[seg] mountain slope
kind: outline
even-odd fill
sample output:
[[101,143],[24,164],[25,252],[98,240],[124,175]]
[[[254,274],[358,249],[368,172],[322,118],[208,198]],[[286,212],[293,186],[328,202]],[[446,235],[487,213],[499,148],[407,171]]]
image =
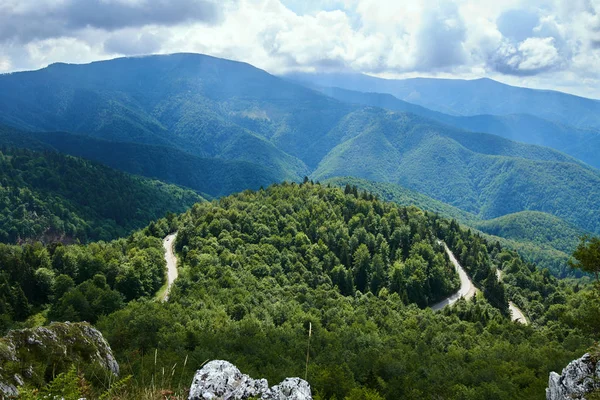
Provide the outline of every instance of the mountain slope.
[[313,176],[318,179],[339,176],[353,176],[381,182],[397,183],[474,214],[483,219],[488,219],[525,210],[537,210],[555,215],[587,231],[600,232],[600,218],[593,210],[600,209],[600,174],[594,169],[578,163],[566,155],[544,148],[510,142],[495,136],[458,131],[409,114],[399,114],[373,109],[354,112],[339,129],[345,136],[320,164]]
[[374,92],[391,94],[402,100],[422,106],[438,112],[460,116],[468,116],[486,114],[498,115],[515,114],[528,114],[552,121],[556,121],[579,128],[600,128],[600,101],[571,95],[555,91],[537,90],[511,86],[488,79],[469,80],[420,78],[398,80],[378,78],[359,74],[323,74],[296,73],[285,76],[289,79],[302,82],[307,82],[321,86],[336,87],[363,92]]
[[497,116],[493,115],[481,115],[462,117],[445,114],[403,101],[389,94],[379,93],[365,93],[337,88],[317,88],[321,92],[339,100],[364,105],[411,113],[438,121],[458,128],[476,132],[484,132],[500,136],[515,141],[549,147],[561,151],[587,163],[596,168],[600,168],[600,131],[579,129],[526,114],[518,114]]
[[541,245],[549,245],[554,248],[567,254],[573,252],[579,241],[579,237],[586,233],[585,232],[566,222],[557,217],[553,216],[549,214],[535,211],[523,211],[517,213],[506,215],[493,219],[475,223],[475,226],[480,230],[491,235],[498,236],[517,241],[525,241]]
[[250,65],[196,54],[174,54],[176,55],[120,59],[83,65],[55,64],[39,71],[0,76],[0,122],[28,130],[65,131],[85,134],[109,140],[172,146],[202,157],[213,157],[254,162],[285,172],[286,179],[296,179],[308,173],[301,159],[311,166],[319,161],[319,149],[312,148],[313,139],[325,132],[353,107],[330,99],[303,87],[286,82]]
[[[154,363],[155,352],[149,350],[144,358],[132,356],[161,343],[157,365],[171,365],[188,355],[191,366],[209,359],[227,359],[252,373],[277,382],[285,376],[306,373],[304,364],[298,362],[298,355],[306,355],[308,338],[311,333],[308,378],[316,398],[359,399],[495,399],[537,398],[547,381],[546,372],[566,357],[592,342],[594,336],[574,335],[566,318],[551,316],[575,295],[546,273],[532,269],[515,255],[452,223],[412,207],[406,208],[375,200],[364,194],[355,195],[309,183],[276,185],[257,192],[246,192],[209,204],[199,204],[182,217],[176,244],[182,271],[167,303],[134,302],[100,321],[99,327],[120,359],[131,359],[132,373],[137,374]],[[460,301],[441,312],[421,308],[428,293],[439,293],[439,274],[448,274],[448,262],[437,239],[444,240],[469,271],[484,293],[473,302]],[[489,303],[511,292],[533,322],[527,327],[514,324]],[[505,268],[504,283],[499,284],[494,269]],[[169,327],[147,336],[147,326]],[[585,310],[583,305],[572,310]]]
[[482,220],[476,216],[422,194],[393,183],[377,182],[368,181],[363,179],[347,177],[337,177],[324,180],[325,183],[341,187],[348,185],[372,193],[382,200],[392,202],[404,206],[413,206],[438,214],[442,217],[455,219],[463,225],[476,230],[490,242],[498,242],[504,247],[517,251],[524,260],[535,264],[541,268],[546,268],[559,277],[565,277],[579,275],[570,268],[567,263],[569,256],[574,250],[578,242],[578,238],[586,232],[554,216],[546,213],[525,211],[506,215],[492,220]]
[[133,174],[140,175],[187,187],[214,197],[226,195],[247,189],[255,189],[285,180],[285,172],[249,162],[198,157],[175,148],[135,143],[112,142],[81,135],[76,135],[64,132],[25,132],[0,125],[0,145],[38,150],[42,149],[51,150],[99,162],[113,168]]
[[107,240],[125,235],[170,212],[181,212],[193,204],[203,199],[194,192],[160,182],[132,176],[92,162],[52,152],[36,152],[20,149],[3,149],[0,153],[0,207],[3,211],[0,217],[0,241],[9,243],[36,240],[86,241],[92,239]]
[[[212,187],[217,196],[233,190],[279,180],[298,180],[309,174],[314,178],[353,175],[374,180],[401,184],[486,219],[526,210],[547,212],[577,225],[579,229],[595,232],[599,229],[598,216],[585,210],[597,210],[598,171],[566,155],[543,147],[520,144],[493,135],[468,132],[424,118],[341,102],[310,89],[282,80],[246,64],[191,54],[120,59],[83,65],[56,64],[39,71],[0,76],[0,102],[0,120],[44,130],[64,129],[120,143],[96,145],[101,149],[78,154],[109,161],[120,168],[160,177],[198,188]],[[149,166],[151,157],[136,155],[137,150],[124,142],[155,146],[138,152],[160,153],[165,146],[177,150],[169,156],[159,155],[160,168]],[[181,169],[175,166],[176,158],[186,159],[182,152],[211,161],[187,160]],[[193,169],[209,170],[205,186]],[[232,185],[220,184],[218,176],[223,169],[223,181],[239,177]],[[248,162],[253,165],[220,163],[214,160]],[[66,143],[63,149],[74,152],[76,146]]]

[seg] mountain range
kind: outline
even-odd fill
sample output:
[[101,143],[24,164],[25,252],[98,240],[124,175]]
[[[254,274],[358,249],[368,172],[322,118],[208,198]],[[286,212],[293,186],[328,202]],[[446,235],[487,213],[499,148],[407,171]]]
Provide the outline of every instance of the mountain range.
[[559,122],[579,128],[600,128],[600,101],[572,95],[556,91],[531,89],[507,85],[487,78],[470,80],[426,78],[398,79],[384,79],[361,74],[326,73],[322,74],[294,73],[286,75],[287,78],[327,87],[336,87],[363,92],[387,93],[405,101],[422,106],[435,111],[458,116],[527,114],[553,121]]
[[[405,187],[472,215],[478,220],[489,220],[529,211],[543,213],[573,227],[578,232],[600,233],[600,218],[594,210],[600,209],[600,175],[597,149],[600,102],[559,93],[510,87],[488,80],[451,82],[418,80],[399,82],[366,77],[336,80],[298,74],[281,79],[251,65],[197,54],[178,54],[110,60],[83,65],[55,64],[41,70],[0,76],[0,123],[9,126],[0,137],[0,144],[22,147],[43,147],[94,160],[121,170],[188,187],[214,198],[248,188],[254,189],[284,180],[299,181],[305,176],[321,180],[345,175]],[[552,246],[557,240],[551,236],[539,244]],[[489,229],[500,235],[510,236],[508,229]]]

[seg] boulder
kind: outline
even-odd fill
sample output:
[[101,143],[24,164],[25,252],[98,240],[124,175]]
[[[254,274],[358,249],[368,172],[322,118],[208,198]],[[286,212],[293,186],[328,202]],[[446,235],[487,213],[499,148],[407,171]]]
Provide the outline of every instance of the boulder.
[[234,400],[243,400],[251,398],[257,398],[267,400],[312,400],[310,385],[305,381],[299,378],[288,378],[279,384],[270,388],[266,379],[254,379],[240,372],[238,368],[226,361],[220,360],[215,360],[209,362],[196,372],[190,389],[189,400],[209,400],[213,399]]
[[546,390],[546,396],[547,400],[572,400],[574,399],[585,400],[585,395],[596,390],[600,389],[600,364],[590,354],[586,354],[580,358],[569,363],[563,370],[561,376],[555,372],[550,372],[548,388]]
[[44,381],[47,366],[56,366],[56,374],[66,371],[73,364],[94,364],[115,376],[119,374],[119,367],[107,342],[99,331],[87,323],[53,323],[46,327],[8,331],[6,336],[0,339],[0,398],[18,396],[18,387],[30,382],[38,384]]

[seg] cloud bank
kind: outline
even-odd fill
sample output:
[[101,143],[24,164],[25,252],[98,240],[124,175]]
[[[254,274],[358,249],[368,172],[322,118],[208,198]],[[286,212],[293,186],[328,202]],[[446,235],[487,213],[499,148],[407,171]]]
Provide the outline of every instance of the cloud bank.
[[149,53],[198,52],[248,62],[274,73],[293,71],[355,71],[391,77],[430,76],[473,78],[484,76],[519,85],[557,89],[600,98],[600,0],[541,0],[537,1],[509,0],[498,1],[482,0],[327,0],[314,1],[292,0],[3,0],[0,4],[0,72],[39,68],[56,61],[78,62]]

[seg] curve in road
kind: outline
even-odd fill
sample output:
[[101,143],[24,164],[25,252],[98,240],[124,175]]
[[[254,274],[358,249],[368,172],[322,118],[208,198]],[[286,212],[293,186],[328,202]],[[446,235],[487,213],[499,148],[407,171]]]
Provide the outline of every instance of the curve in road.
[[464,270],[446,244],[440,241],[449,257],[456,270],[459,275],[460,281],[461,282],[460,289],[456,293],[437,303],[430,307],[435,311],[436,311],[454,303],[461,298],[470,299],[476,294],[477,290]]
[[[521,323],[525,325],[528,325],[528,321],[524,314],[513,302],[509,301],[509,308],[511,316],[511,320],[517,322]],[[502,281],[502,271],[501,271],[497,269],[496,271],[497,275],[499,281]]]
[[174,282],[178,276],[177,264],[177,260],[176,256],[174,252],[174,244],[177,234],[178,233],[174,233],[167,236],[163,241],[163,246],[165,250],[165,258],[167,266],[167,288],[164,293],[161,300],[167,302],[171,288]]

